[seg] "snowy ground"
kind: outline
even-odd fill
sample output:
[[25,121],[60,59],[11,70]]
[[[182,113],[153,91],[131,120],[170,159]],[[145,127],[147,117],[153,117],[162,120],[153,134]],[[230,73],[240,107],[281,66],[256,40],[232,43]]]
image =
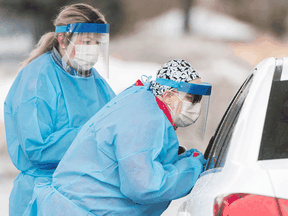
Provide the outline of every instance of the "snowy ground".
[[[111,42],[110,49],[111,56],[110,61],[110,78],[108,82],[112,87],[116,93],[118,93],[133,83],[143,75],[152,75],[155,79],[155,73],[163,63],[176,58],[181,58],[186,60],[191,63],[196,70],[200,73],[203,81],[211,83],[213,86],[206,133],[206,137],[202,143],[192,143],[188,135],[189,129],[179,129],[177,132],[180,143],[188,148],[194,147],[204,152],[205,148],[229,102],[237,89],[245,79],[252,67],[249,63],[235,56],[227,41],[251,41],[255,36],[253,29],[249,26],[222,15],[213,13],[202,8],[194,8],[191,14],[191,23],[192,35],[185,35],[181,34],[182,21],[182,13],[178,10],[174,10],[155,19],[139,23],[135,33],[119,38]],[[16,176],[18,172],[13,166],[7,155],[4,133],[3,114],[3,102],[15,76],[5,70],[0,61],[0,120],[2,132],[0,140],[0,212],[3,216],[8,215],[8,198],[13,184],[13,180]],[[163,214],[163,216],[175,215],[179,206],[185,198],[174,201],[170,206]],[[15,69],[16,65],[11,64],[9,70]]]

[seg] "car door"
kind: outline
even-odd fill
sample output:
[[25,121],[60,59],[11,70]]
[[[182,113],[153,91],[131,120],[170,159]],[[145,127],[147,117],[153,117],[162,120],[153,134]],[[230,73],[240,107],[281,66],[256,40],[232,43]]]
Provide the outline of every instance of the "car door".
[[220,123],[214,135],[211,139],[207,148],[204,154],[207,159],[207,163],[205,168],[205,174],[203,171],[202,176],[207,174],[206,172],[212,169],[219,169],[213,171],[219,171],[220,168],[224,166],[230,143],[234,130],[236,124],[242,107],[247,96],[253,79],[253,72],[245,81],[236,94],[231,102]]
[[[207,192],[203,192],[207,184],[212,184],[216,186],[218,183],[214,180],[214,176],[221,173],[222,169],[225,165],[226,157],[229,150],[229,147],[233,132],[246,97],[247,97],[253,78],[253,71],[244,82],[235,95],[227,109],[218,126],[215,133],[210,140],[207,148],[204,155],[207,161],[204,171],[200,176],[191,192],[187,201],[180,207],[179,212],[191,212],[191,216],[194,215],[192,212],[195,212],[195,207],[194,204],[197,199],[197,208],[202,209],[207,207],[207,206],[211,207],[207,202],[208,199],[204,199]],[[202,213],[197,212],[197,216]],[[198,201],[201,199],[201,202]],[[212,210],[209,212],[213,212]],[[203,207],[200,206],[203,205]]]

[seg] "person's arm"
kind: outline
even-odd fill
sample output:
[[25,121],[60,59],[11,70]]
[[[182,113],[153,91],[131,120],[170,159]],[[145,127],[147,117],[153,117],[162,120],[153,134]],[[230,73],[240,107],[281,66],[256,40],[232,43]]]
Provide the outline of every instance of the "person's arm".
[[161,202],[170,201],[187,195],[194,185],[203,168],[202,164],[198,158],[190,157],[177,161],[179,144],[174,128],[165,115],[162,110],[159,109],[154,96],[147,92],[140,89],[138,92],[119,103],[119,118],[116,125],[110,129],[113,131],[113,146],[115,149],[115,155],[117,160],[121,193],[135,202],[141,204],[151,204]]
[[[20,103],[17,111],[14,117],[14,121],[16,121],[16,126],[18,134],[18,140],[26,156],[34,165],[45,168],[54,167],[57,165],[78,133],[79,128],[65,127],[65,124],[68,123],[68,117],[66,111],[62,111],[62,115],[57,116],[57,109],[58,97],[53,98],[53,100],[49,101],[37,96],[28,100]],[[55,124],[62,121],[63,127],[56,131],[55,128]]]
[[198,158],[192,157],[194,156],[184,158],[172,164],[163,165],[156,159],[152,160],[153,150],[150,151],[145,151],[134,154],[119,161],[119,166],[120,180],[121,184],[120,189],[123,194],[135,202],[141,204],[150,204],[158,202],[168,201],[182,197],[188,194],[191,190],[203,169],[203,165]]
[[162,112],[153,109],[149,110],[148,104],[144,105],[140,104],[143,110],[147,111],[148,114],[140,112],[136,113],[138,109],[130,109],[132,118],[126,118],[121,127],[125,129],[122,133],[118,133],[115,142],[115,146],[116,156],[118,160],[120,183],[120,189],[123,194],[135,202],[143,204],[150,204],[158,202],[168,201],[185,196],[191,190],[203,168],[203,166],[199,159],[192,156],[176,161],[178,157],[178,150],[179,144],[173,127]]

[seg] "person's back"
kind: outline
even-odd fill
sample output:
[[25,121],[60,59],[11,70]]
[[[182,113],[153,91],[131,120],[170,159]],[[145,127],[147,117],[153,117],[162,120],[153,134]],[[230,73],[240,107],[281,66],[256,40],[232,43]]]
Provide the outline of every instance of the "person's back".
[[[160,162],[163,166],[174,163],[177,159],[178,145],[176,134],[173,127],[158,106],[154,97],[151,93],[147,91],[147,87],[132,87],[116,97],[101,110],[91,119],[87,123],[78,135],[59,165],[56,172],[53,176],[52,186],[66,198],[73,200],[74,203],[82,208],[87,209],[95,215],[103,215],[113,212],[113,215],[139,215],[150,207],[151,200],[153,200],[161,194],[156,192],[160,189],[166,180],[169,184],[169,176],[161,181],[165,174],[162,166],[156,165]],[[53,210],[41,208],[42,212],[50,212],[57,209],[57,203],[55,198],[55,203]],[[159,200],[166,207],[169,203],[171,196],[167,196],[168,199]],[[133,181],[126,179],[127,171],[134,176]],[[146,168],[150,169],[154,169],[151,175],[147,175]],[[161,211],[163,207],[158,203],[158,207]],[[174,194],[176,197],[177,189],[175,188]],[[144,165],[148,167],[140,168]],[[186,194],[190,189],[188,187]],[[154,191],[154,195],[150,194]]]

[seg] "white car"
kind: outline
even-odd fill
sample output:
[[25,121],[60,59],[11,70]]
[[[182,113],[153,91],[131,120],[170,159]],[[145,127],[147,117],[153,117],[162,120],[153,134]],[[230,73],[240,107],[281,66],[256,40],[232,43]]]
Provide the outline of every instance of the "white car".
[[188,200],[181,205],[178,212],[178,216],[238,216],[242,215],[247,216],[288,216],[288,58],[268,58],[256,66],[235,95],[221,121],[214,135],[211,139],[205,153],[207,159],[207,163],[203,173],[200,176],[191,192],[188,196]]

